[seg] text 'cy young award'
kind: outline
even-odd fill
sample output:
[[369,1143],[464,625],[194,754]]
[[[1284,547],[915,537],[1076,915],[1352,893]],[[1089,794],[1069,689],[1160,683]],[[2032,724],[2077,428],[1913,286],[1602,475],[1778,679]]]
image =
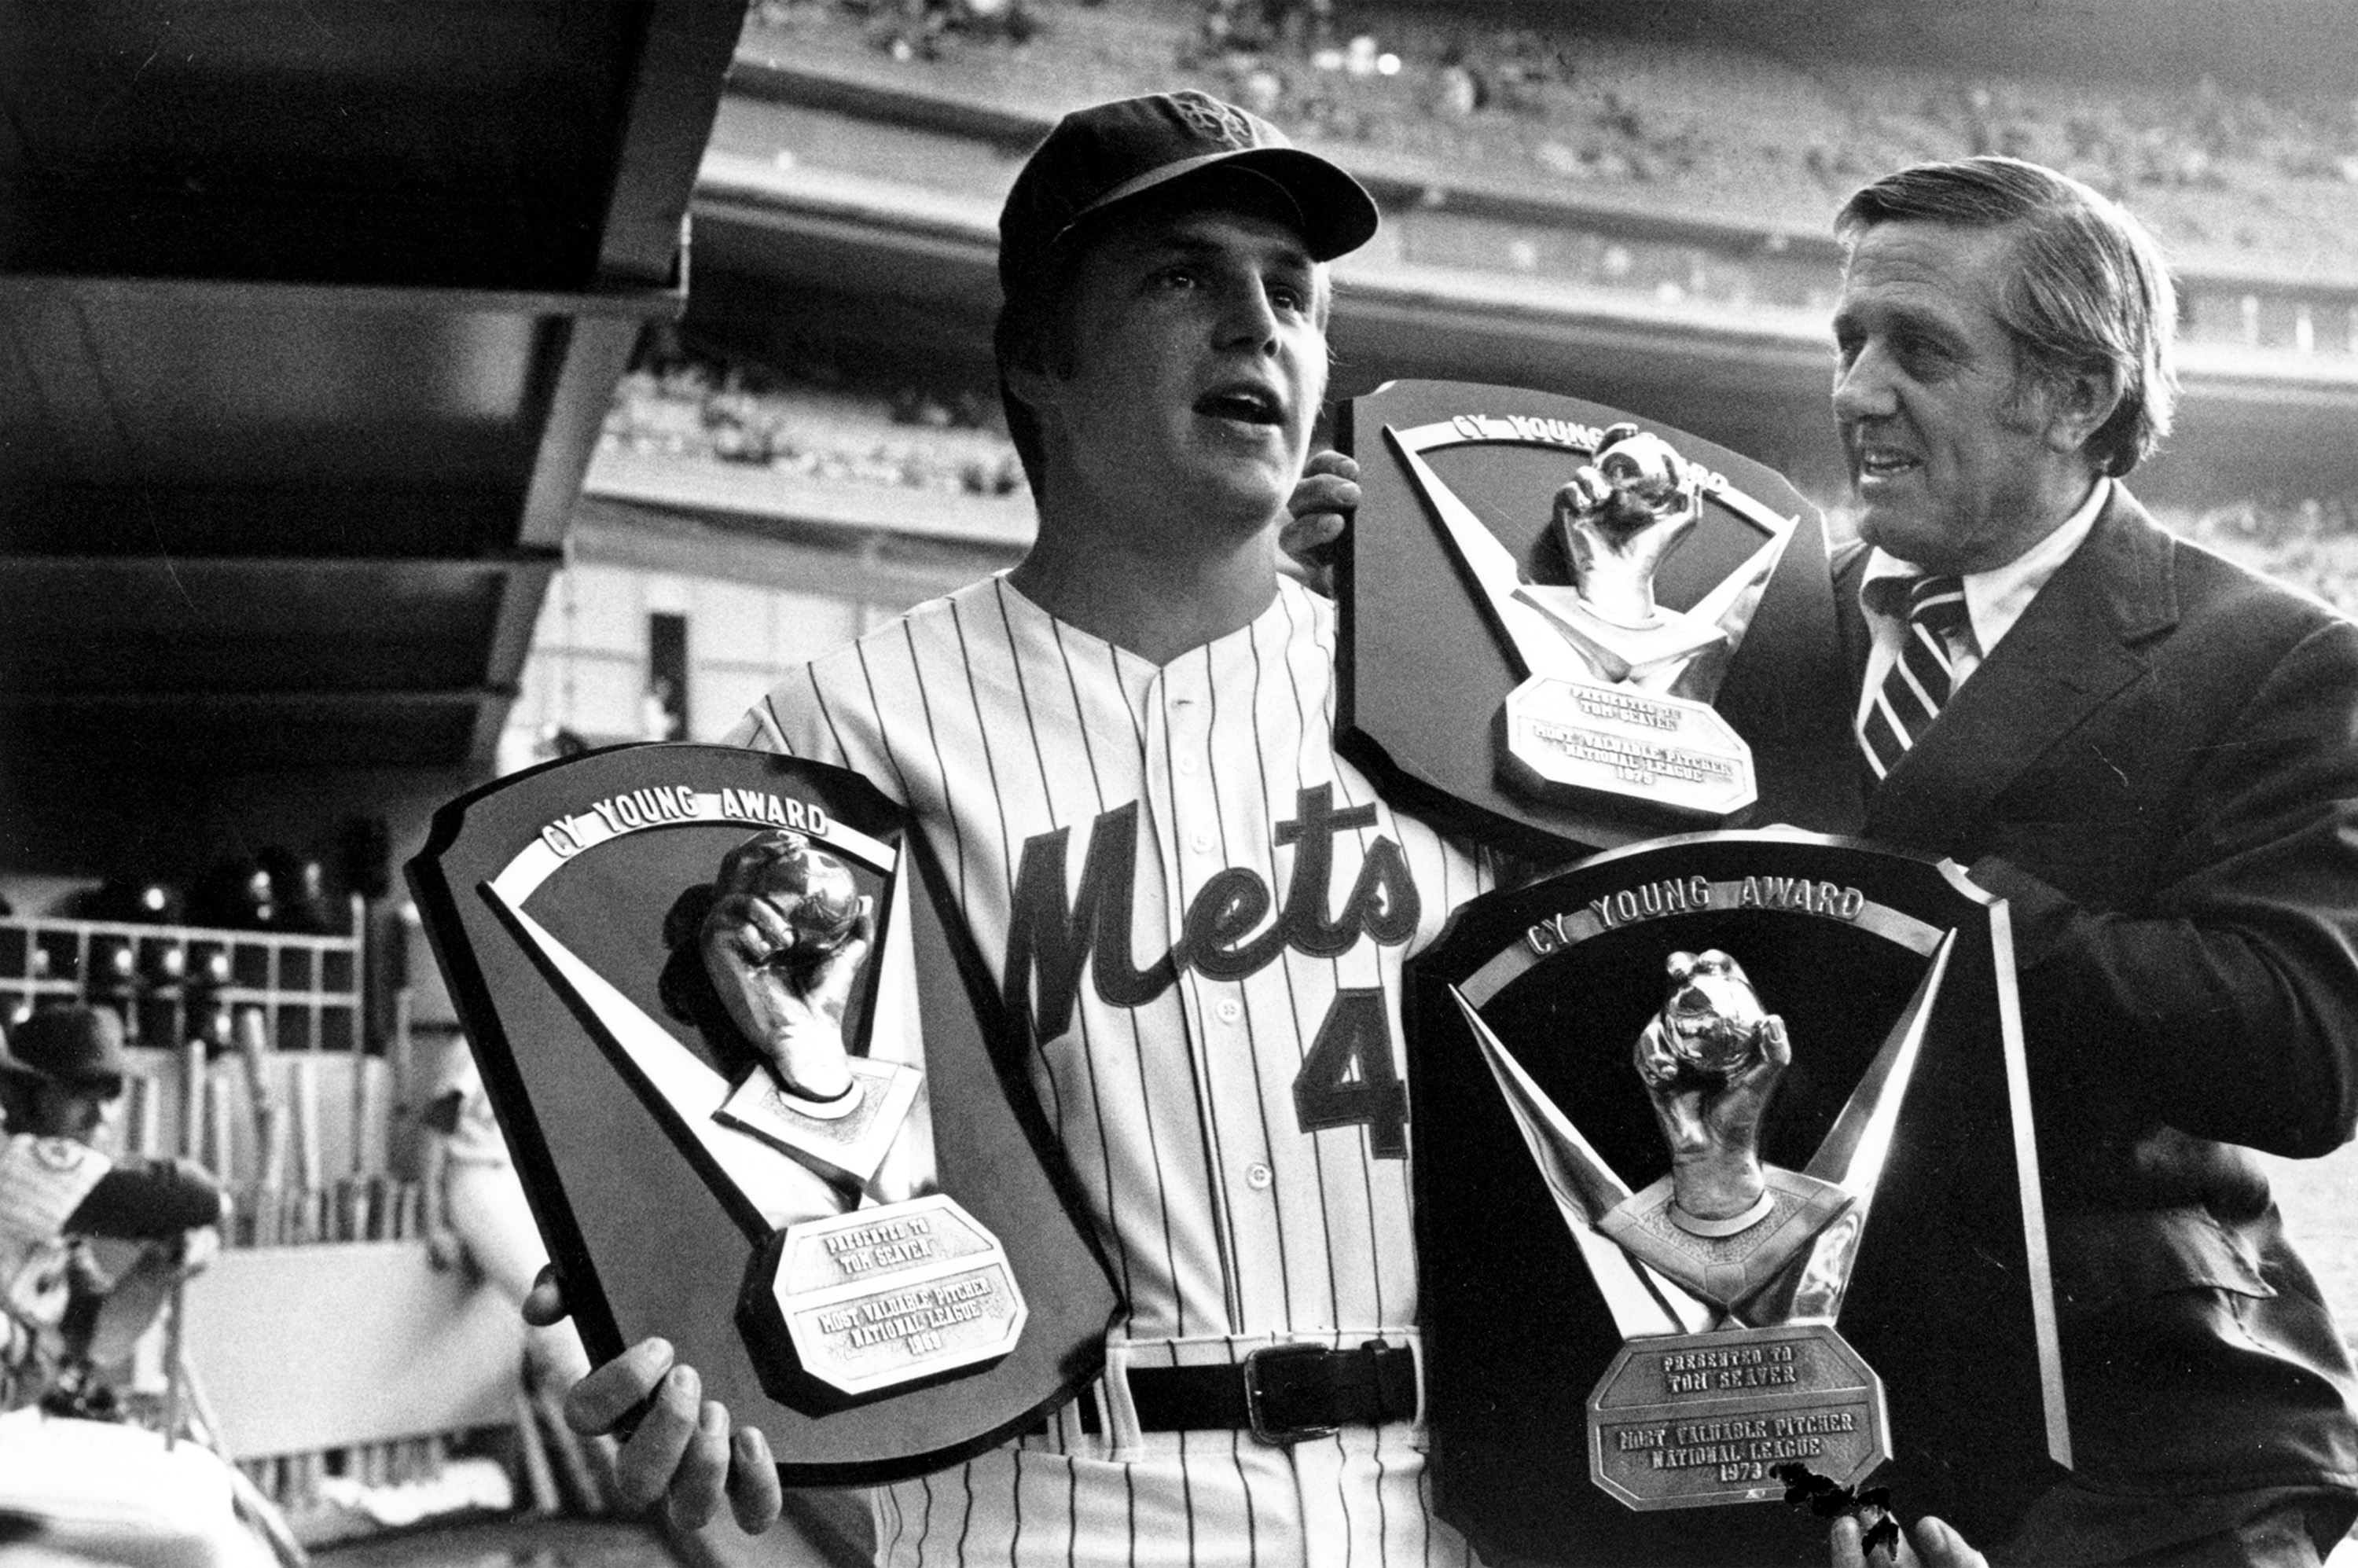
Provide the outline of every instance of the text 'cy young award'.
[[769,1434],[783,1474],[796,1481],[876,1479],[933,1468],[1001,1437],[1090,1375],[1114,1299],[1100,1260],[1060,1191],[1057,1160],[1028,1093],[1007,1093],[1008,1052],[993,998],[922,868],[924,850],[900,810],[857,775],[815,763],[708,746],[643,746],[594,754],[504,780],[448,806],[410,872],[425,919],[586,1344],[601,1361],[650,1333],[671,1339],[713,1395]]
[[2069,1455],[2028,1091],[2002,910],[1950,868],[1845,841],[1788,831],[1724,831],[1661,839],[1595,857],[1559,875],[1466,906],[1441,943],[1412,962],[1412,1095],[1433,1448],[1443,1511],[1498,1555],[1585,1563],[1765,1563],[1823,1560],[1823,1535],[1786,1517],[1779,1467],[1797,1464],[1837,1485],[1886,1482],[1910,1512],[1935,1511],[1976,1537],[1999,1539]]
[[1774,819],[1823,831],[1851,831],[1860,820],[1858,784],[1842,764],[1847,714],[1836,697],[1840,665],[1823,524],[1815,508],[1770,470],[1688,434],[1595,405],[1513,388],[1400,382],[1352,401],[1337,423],[1359,466],[1363,498],[1339,563],[1341,708],[1336,738],[1348,755],[1387,778],[1393,797],[1476,835],[1559,862],[1565,850],[1613,847],[1660,833]]

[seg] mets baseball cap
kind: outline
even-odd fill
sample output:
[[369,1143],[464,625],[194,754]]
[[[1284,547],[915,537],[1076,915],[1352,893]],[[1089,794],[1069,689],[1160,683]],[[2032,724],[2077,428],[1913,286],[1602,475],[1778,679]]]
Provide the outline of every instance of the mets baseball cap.
[[1002,285],[1011,295],[1083,221],[1152,191],[1210,171],[1247,171],[1268,180],[1292,202],[1313,259],[1324,262],[1354,250],[1373,235],[1380,220],[1375,202],[1357,180],[1329,161],[1291,145],[1281,130],[1260,117],[1194,90],[1120,100],[1074,112],[1063,117],[1028,158],[1001,210],[999,265]]

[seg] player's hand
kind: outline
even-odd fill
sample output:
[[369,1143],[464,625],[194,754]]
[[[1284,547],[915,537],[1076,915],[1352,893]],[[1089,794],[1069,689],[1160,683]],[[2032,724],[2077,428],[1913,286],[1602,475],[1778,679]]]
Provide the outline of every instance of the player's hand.
[[[564,1397],[567,1423],[584,1436],[611,1435],[636,1414],[636,1425],[614,1455],[615,1487],[626,1507],[635,1511],[663,1498],[673,1521],[687,1529],[699,1528],[713,1517],[724,1495],[739,1525],[749,1533],[762,1533],[777,1519],[782,1503],[774,1460],[758,1427],[731,1428],[726,1407],[700,1398],[700,1381],[693,1368],[676,1362],[669,1344],[650,1337],[583,1377]],[[542,1268],[523,1304],[523,1316],[533,1326],[551,1327],[568,1314],[560,1282],[552,1264]]]
[[1861,1551],[1861,1527],[1855,1516],[1836,1519],[1830,1536],[1830,1560],[1833,1568],[1988,1568],[1986,1558],[1940,1519],[1928,1515],[1914,1526],[1912,1544],[1904,1530],[1895,1555],[1878,1548],[1871,1557]]
[[726,858],[698,938],[706,971],[737,1029],[767,1059],[788,1091],[817,1100],[838,1099],[852,1087],[840,1022],[874,934],[872,900],[856,893],[848,870],[795,833],[761,835]]
[[1309,586],[1323,593],[1331,593],[1333,560],[1361,497],[1357,465],[1354,460],[1330,449],[1312,456],[1287,503],[1288,517],[1281,530],[1279,545]]
[[634,1421],[614,1458],[615,1490],[625,1509],[636,1511],[663,1499],[672,1522],[684,1529],[698,1529],[714,1518],[725,1498],[741,1529],[759,1534],[776,1519],[782,1504],[776,1469],[765,1439],[755,1427],[732,1428],[728,1410],[719,1402],[702,1398],[700,1379],[693,1368],[676,1361],[669,1343],[651,1336],[589,1373],[568,1392],[562,1404],[568,1424],[586,1438],[614,1434]]

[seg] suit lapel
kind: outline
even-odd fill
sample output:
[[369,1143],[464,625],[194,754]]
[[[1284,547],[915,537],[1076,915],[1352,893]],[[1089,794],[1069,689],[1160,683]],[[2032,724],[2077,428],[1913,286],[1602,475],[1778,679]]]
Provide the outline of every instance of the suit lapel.
[[2177,611],[2168,537],[2119,487],[2084,544],[2050,579],[2008,633],[1942,710],[1939,720],[1871,795],[1866,823],[1870,838],[1937,849],[1952,844],[2026,769],[2144,670],[2143,643],[2175,622]]

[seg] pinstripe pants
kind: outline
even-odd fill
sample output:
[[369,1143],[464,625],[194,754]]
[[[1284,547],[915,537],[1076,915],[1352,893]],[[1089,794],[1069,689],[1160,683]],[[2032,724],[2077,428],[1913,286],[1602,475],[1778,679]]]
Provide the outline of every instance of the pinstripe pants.
[[1381,1427],[1354,1427],[1288,1448],[1263,1445],[1243,1432],[1142,1433],[1138,1458],[1127,1461],[1058,1451],[1035,1440],[991,1452],[957,1468],[875,1492],[877,1563],[901,1568],[985,1563],[1084,1568],[1249,1564],[1256,1568],[1440,1568],[1476,1562],[1455,1530],[1431,1517],[1424,1460],[1408,1422]]

